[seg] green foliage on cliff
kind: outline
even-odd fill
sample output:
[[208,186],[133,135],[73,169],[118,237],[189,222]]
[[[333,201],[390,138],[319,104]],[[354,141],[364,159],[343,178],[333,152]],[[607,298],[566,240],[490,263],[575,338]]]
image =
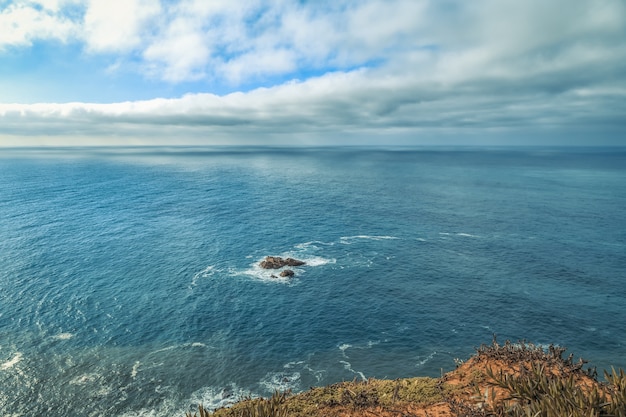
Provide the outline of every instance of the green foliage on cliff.
[[[563,359],[564,348],[551,345],[547,349],[522,342],[514,344],[508,341],[501,346],[494,339],[492,345],[479,347],[473,360],[487,364],[481,381],[488,387],[484,393],[477,392],[473,399],[479,398],[478,403],[454,401],[451,408],[456,416],[471,417],[626,417],[626,375],[623,370],[612,369],[611,373],[604,372],[605,382],[598,382],[595,369],[583,370],[584,361],[573,362],[573,355]],[[498,364],[498,371],[493,371],[492,364]]]
[[302,417],[320,415],[321,410],[341,407],[356,411],[377,407],[384,409],[401,404],[429,404],[444,400],[443,391],[437,379],[431,378],[408,378],[395,380],[382,380],[370,379],[366,381],[357,381],[337,383],[329,386],[313,388],[306,392],[294,395],[287,393],[275,393],[270,399],[245,399],[229,408],[220,409],[211,414],[201,407],[196,414],[187,413],[187,417],[248,417]]
[[400,416],[431,415],[432,407],[447,409],[452,416],[461,417],[626,417],[626,374],[622,369],[604,373],[605,381],[598,381],[595,370],[583,370],[584,361],[573,362],[573,355],[563,359],[564,348],[552,346],[545,348],[522,342],[498,344],[494,338],[493,344],[481,346],[472,358],[441,378],[412,378],[393,380],[375,380],[344,382],[317,388],[296,395],[276,392],[271,398],[246,398],[231,407],[210,413],[201,406],[195,414],[187,413],[186,417],[299,417],[341,415],[367,416],[371,415]]
[[492,407],[485,415],[490,415],[512,417],[574,417],[626,417],[626,376],[623,370],[617,371],[613,369],[611,374],[605,373],[606,384],[586,386],[577,381],[575,375],[560,376],[547,372],[542,363],[533,363],[530,370],[511,375],[489,372],[490,383],[504,390],[508,395],[503,401]]

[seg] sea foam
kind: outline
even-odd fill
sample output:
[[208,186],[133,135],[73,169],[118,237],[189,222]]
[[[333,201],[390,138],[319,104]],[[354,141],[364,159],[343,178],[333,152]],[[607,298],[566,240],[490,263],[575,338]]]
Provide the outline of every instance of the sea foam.
[[13,357],[13,358],[5,362],[0,365],[0,370],[7,370],[13,367],[20,362],[23,358],[23,354],[20,352],[16,352]]
[[300,389],[301,373],[296,371],[297,372],[271,372],[266,374],[264,378],[260,382],[260,386],[267,392],[272,393],[276,391],[281,391],[281,392],[289,390],[296,391]]
[[221,408],[231,406],[246,397],[254,398],[259,396],[247,390],[243,389],[234,383],[224,385],[223,387],[216,387],[212,386],[204,387],[192,393],[190,400],[191,404],[202,404],[207,409],[212,411]]
[[416,364],[417,367],[421,367],[423,366],[431,360],[438,354],[436,353],[438,352],[434,351],[423,359],[419,360],[418,361]]
[[221,272],[221,270],[216,268],[214,265],[209,265],[203,270],[194,274],[193,279],[192,277],[191,287],[195,287],[200,279],[204,278],[208,278],[216,274],[217,273]]
[[356,375],[360,376],[363,381],[366,381],[367,379],[362,371],[355,371],[350,363],[346,361],[339,361],[339,363],[343,364],[345,369]]
[[65,332],[66,333],[62,333],[52,336],[51,335],[51,339],[56,340],[68,340],[74,337],[74,335],[73,333]]
[[398,240],[399,238],[394,236],[390,236],[382,235],[384,236],[360,235],[354,236],[348,236],[340,237],[340,243],[345,244],[351,244],[355,241],[360,240],[371,240],[375,241],[388,240]]
[[[306,274],[308,268],[322,266],[336,263],[336,259],[332,258],[326,258],[314,255],[305,255],[301,252],[288,252],[277,255],[283,258],[295,258],[306,263],[299,267],[291,267],[287,266],[279,269],[267,269],[261,268],[259,264],[264,258],[257,259],[254,263],[249,264],[248,268],[244,269],[229,268],[229,274],[232,276],[247,276],[260,281],[268,283],[292,284],[298,284],[298,275]],[[280,277],[280,272],[286,269],[292,270],[296,273],[295,277]]]

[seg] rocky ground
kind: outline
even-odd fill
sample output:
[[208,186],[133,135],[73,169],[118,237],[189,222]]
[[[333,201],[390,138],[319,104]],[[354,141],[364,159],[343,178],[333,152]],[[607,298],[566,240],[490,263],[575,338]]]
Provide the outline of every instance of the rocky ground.
[[[393,380],[375,380],[344,382],[324,387],[318,387],[299,394],[279,393],[268,399],[246,399],[229,408],[215,411],[213,417],[349,417],[379,416],[384,417],[433,417],[528,416],[626,416],[626,375],[613,374],[611,383],[600,383],[592,371],[583,369],[584,362],[562,357],[565,349],[550,346],[547,350],[530,344],[507,342],[501,346],[494,340],[493,344],[481,346],[473,357],[463,363],[459,361],[457,368],[439,378],[412,378]],[[203,417],[210,415],[201,408],[196,415]]]

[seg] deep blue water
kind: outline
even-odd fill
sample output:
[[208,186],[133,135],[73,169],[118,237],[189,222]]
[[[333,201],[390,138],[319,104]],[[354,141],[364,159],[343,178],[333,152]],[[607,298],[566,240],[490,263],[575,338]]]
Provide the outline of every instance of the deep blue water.
[[[526,339],[539,344],[557,343],[601,368],[626,366],[626,151],[622,149],[378,149],[103,148],[97,149],[0,149],[0,415],[89,416],[179,416],[199,402],[216,407],[246,394],[267,395],[278,389],[306,390],[311,386],[368,377],[436,376],[454,368],[454,358],[467,358],[480,343],[489,343],[494,333],[501,339]],[[267,255],[291,256],[307,261],[292,280],[276,280],[255,265]]]

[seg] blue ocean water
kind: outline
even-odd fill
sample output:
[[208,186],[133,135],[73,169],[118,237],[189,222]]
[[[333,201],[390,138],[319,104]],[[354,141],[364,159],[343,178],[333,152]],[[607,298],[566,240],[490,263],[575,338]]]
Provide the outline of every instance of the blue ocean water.
[[[69,149],[0,149],[0,414],[8,416],[181,416],[200,402],[209,408],[225,405],[244,395],[269,395],[276,389],[302,390],[353,378],[435,376],[454,368],[454,358],[468,358],[478,344],[490,342],[494,333],[501,339],[526,339],[539,344],[556,343],[602,368],[626,366],[626,149],[436,149],[329,148],[313,149],[237,148],[73,148]],[[293,279],[276,279],[256,265],[267,255],[291,256],[306,261]]]

